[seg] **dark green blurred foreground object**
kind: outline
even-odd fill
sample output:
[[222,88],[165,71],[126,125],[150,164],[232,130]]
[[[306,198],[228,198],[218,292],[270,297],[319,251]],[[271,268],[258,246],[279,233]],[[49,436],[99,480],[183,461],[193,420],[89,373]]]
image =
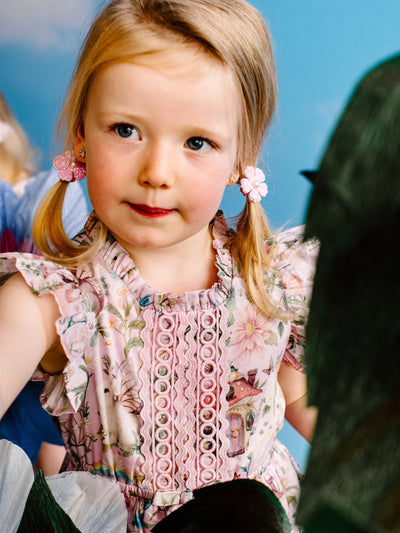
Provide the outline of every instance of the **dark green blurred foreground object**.
[[332,136],[318,170],[312,178],[314,186],[306,221],[305,238],[317,236],[321,244],[311,305],[305,356],[308,377],[309,403],[318,406],[319,417],[303,483],[297,521],[304,526],[306,533],[323,532],[400,532],[400,268],[398,258],[400,231],[400,55],[378,65],[361,80],[344,111]]
[[226,532],[239,533],[289,533],[291,529],[289,521],[278,499],[265,485],[255,480],[239,479],[205,487],[194,491],[194,499],[188,502],[166,517],[151,530],[155,533],[222,533]]
[[31,461],[23,449],[11,442],[0,438],[0,533],[126,533],[127,521],[127,511],[124,498],[117,485],[108,479],[88,472],[69,471],[45,478],[41,469],[34,477]]
[[70,518],[56,501],[49,487],[41,469],[36,475],[27,500],[22,518],[17,533],[80,533]]

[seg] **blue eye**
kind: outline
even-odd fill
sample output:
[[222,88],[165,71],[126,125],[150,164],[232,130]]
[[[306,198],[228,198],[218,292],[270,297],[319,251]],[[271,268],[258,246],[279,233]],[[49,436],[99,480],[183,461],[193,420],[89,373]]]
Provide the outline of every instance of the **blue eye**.
[[119,124],[114,127],[114,129],[118,136],[122,138],[129,138],[133,136],[137,138],[139,138],[139,136],[135,127],[129,124]]
[[205,139],[201,137],[193,137],[188,139],[187,144],[190,150],[197,151],[207,151],[211,149],[212,147],[211,143]]

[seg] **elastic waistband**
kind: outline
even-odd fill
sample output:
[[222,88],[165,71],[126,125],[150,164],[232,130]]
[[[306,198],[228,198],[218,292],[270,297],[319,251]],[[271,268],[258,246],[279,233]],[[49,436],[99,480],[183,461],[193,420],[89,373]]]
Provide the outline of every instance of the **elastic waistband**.
[[152,491],[148,489],[124,483],[124,482],[117,481],[121,491],[127,499],[134,497],[149,500],[156,506],[163,506],[181,505],[189,501],[193,498],[193,492],[188,490],[184,491]]

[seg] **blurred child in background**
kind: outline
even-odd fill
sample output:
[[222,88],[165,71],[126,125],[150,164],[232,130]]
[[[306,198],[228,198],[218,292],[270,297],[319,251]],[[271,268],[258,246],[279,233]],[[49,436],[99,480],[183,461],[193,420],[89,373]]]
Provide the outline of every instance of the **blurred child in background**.
[[[10,252],[14,251],[29,252],[35,251],[31,236],[32,223],[37,208],[47,191],[58,179],[56,174],[51,171],[37,173],[36,159],[39,154],[32,148],[24,131],[12,113],[4,97],[0,91],[0,252]],[[29,381],[0,421],[0,437],[11,441],[20,446],[26,452],[36,469],[42,468],[47,476],[58,472],[65,454],[65,449],[60,435],[52,419],[41,406],[39,398],[43,387],[43,381]],[[81,187],[76,183],[68,193],[64,219],[67,233],[72,236],[79,230],[87,214],[86,204]]]

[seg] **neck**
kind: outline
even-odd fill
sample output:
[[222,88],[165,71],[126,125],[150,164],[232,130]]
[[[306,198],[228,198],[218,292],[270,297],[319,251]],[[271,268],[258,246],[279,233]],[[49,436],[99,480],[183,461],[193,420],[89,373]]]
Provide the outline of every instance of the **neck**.
[[198,246],[194,249],[189,245],[182,244],[174,250],[169,249],[161,249],[134,251],[133,258],[141,276],[153,289],[162,292],[172,292],[176,294],[182,294],[186,292],[210,288],[217,280],[217,269],[215,265],[215,251],[212,246],[212,238],[207,234],[207,241],[203,247]]

